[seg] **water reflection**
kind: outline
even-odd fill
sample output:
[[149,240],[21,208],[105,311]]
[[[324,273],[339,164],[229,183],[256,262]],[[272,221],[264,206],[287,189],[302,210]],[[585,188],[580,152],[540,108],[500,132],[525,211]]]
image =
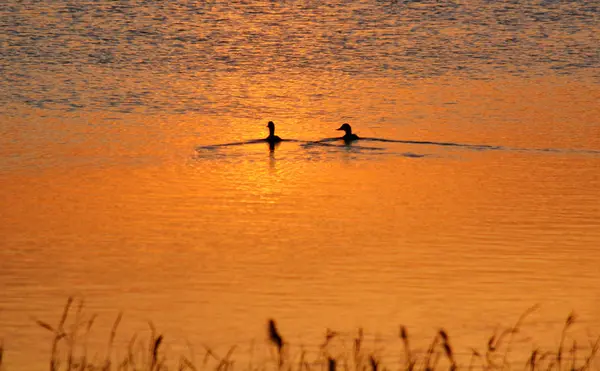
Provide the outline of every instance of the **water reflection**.
[[279,142],[267,141],[269,147],[270,153],[273,153],[278,146],[279,148],[280,142],[279,140]]
[[273,145],[269,144],[269,169],[273,174],[276,170],[276,162],[275,153],[274,149],[275,149]]
[[[253,117],[253,110],[270,108],[272,114],[279,108],[265,107],[264,101],[285,101],[285,110],[299,109],[323,97],[332,97],[332,82],[366,78],[388,78],[413,82],[444,75],[483,79],[499,74],[530,77],[546,74],[570,75],[582,71],[597,79],[600,60],[597,51],[597,9],[583,1],[522,4],[500,3],[478,0],[462,3],[401,1],[393,3],[373,1],[296,4],[261,1],[252,4],[218,1],[200,4],[160,4],[138,1],[126,6],[115,6],[101,0],[72,8],[71,4],[27,1],[10,3],[0,20],[0,28],[4,29],[0,62],[3,72],[0,76],[0,103],[12,105],[16,100],[30,106],[70,111],[90,110],[171,112],[223,113]],[[298,83],[303,82],[311,88],[300,95],[289,93],[289,77]],[[281,91],[261,89],[269,84],[282,87]]]
[[[584,1],[531,3],[418,1],[246,2],[86,2],[80,5],[26,0],[10,3],[0,20],[5,37],[0,42],[0,107],[0,173],[2,188],[0,226],[0,287],[5,288],[0,323],[2,334],[25,366],[39,354],[45,363],[47,353],[25,315],[33,311],[48,319],[55,302],[75,288],[97,300],[100,313],[122,307],[134,318],[146,318],[189,330],[192,345],[214,340],[232,345],[256,335],[255,323],[267,315],[282,319],[293,334],[360,323],[375,331],[401,320],[421,329],[437,324],[490,324],[517,316],[532,302],[545,302],[555,311],[598,313],[594,288],[598,287],[598,191],[599,143],[597,9]],[[261,116],[286,125],[280,142],[255,129]],[[327,139],[343,121],[359,127],[360,140]],[[465,345],[470,335],[483,329],[465,328]]]

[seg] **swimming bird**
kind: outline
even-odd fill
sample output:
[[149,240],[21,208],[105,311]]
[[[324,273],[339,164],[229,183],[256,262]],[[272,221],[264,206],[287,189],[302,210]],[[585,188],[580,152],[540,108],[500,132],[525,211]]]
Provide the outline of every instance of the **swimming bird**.
[[335,130],[341,130],[345,131],[345,135],[341,138],[347,143],[348,143],[354,140],[358,140],[359,138],[357,135],[352,133],[352,129],[350,125],[347,123],[345,123],[339,128]]
[[273,144],[281,142],[283,140],[278,136],[277,136],[274,134],[275,130],[275,126],[273,122],[274,121],[269,121],[267,126],[269,129],[269,136],[264,140],[271,144]]

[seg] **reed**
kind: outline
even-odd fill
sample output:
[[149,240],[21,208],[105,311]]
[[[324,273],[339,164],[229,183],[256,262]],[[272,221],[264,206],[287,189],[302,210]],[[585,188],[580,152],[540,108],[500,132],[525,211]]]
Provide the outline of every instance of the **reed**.
[[283,348],[284,344],[283,339],[279,333],[276,326],[274,319],[269,319],[268,324],[268,328],[269,340],[276,346],[278,354],[278,361],[279,369],[283,364]]
[[562,330],[560,342],[557,352],[556,360],[558,365],[558,368],[560,371],[561,367],[562,357],[563,347],[566,335],[566,333],[568,329],[573,323],[575,319],[574,315],[572,312],[567,318],[565,322],[565,324]]
[[[241,354],[241,358],[251,358],[248,363],[240,363],[236,370],[245,371],[433,371],[441,370],[456,371],[460,369],[489,371],[504,370],[549,371],[588,371],[600,369],[597,357],[600,346],[600,337],[581,342],[576,340],[569,330],[575,325],[576,317],[572,312],[565,321],[556,347],[545,349],[535,345],[521,363],[514,352],[515,335],[522,330],[523,321],[536,307],[532,307],[523,313],[514,326],[495,332],[488,340],[483,353],[472,347],[466,352],[457,351],[452,344],[450,334],[444,329],[439,329],[426,347],[420,349],[413,345],[419,343],[419,339],[411,339],[406,325],[399,328],[400,358],[388,357],[376,338],[374,346],[366,342],[364,330],[360,327],[354,335],[346,338],[345,334],[327,329],[323,342],[317,346],[317,351],[307,351],[304,346],[286,342],[274,319],[268,319],[266,333],[267,345],[271,350],[271,358],[255,362],[253,356],[255,345],[251,346],[249,355]],[[236,361],[234,355],[238,347],[234,345],[223,355],[204,344],[202,362],[195,362],[195,353],[189,344],[190,356],[168,354],[168,338],[158,332],[153,324],[149,321],[149,335],[145,339],[133,333],[125,349],[118,349],[115,340],[124,315],[120,312],[114,321],[108,337],[106,354],[101,358],[95,352],[93,358],[89,356],[88,341],[96,316],[85,316],[82,302],[69,297],[56,326],[38,319],[34,319],[38,326],[51,333],[48,369],[52,371],[159,371],[172,370],[235,371]],[[6,343],[0,339],[0,371],[6,371]],[[518,354],[525,355],[521,345]],[[123,353],[120,358],[114,354]]]
[[356,338],[353,339],[353,359],[354,365],[358,365],[362,364],[363,360],[362,349],[364,338],[364,332],[362,328],[359,328],[357,334]]
[[[73,297],[69,297],[66,304],[56,329],[47,323],[40,320],[36,320],[37,324],[41,327],[53,333],[54,336],[52,341],[49,367],[50,371],[57,371],[59,366],[59,358],[57,354],[59,344],[67,335],[63,328],[67,318],[69,310],[73,301]],[[76,335],[71,334],[70,338],[74,339]],[[71,368],[71,363],[67,365]],[[69,342],[73,344],[73,340]],[[72,346],[68,348],[72,350]]]
[[401,326],[400,331],[400,337],[402,341],[404,349],[405,359],[405,368],[407,371],[411,371],[414,369],[415,363],[414,359],[413,359],[410,347],[410,344],[408,336],[408,332],[405,326]]
[[328,371],[336,371],[337,363],[337,361],[333,358],[329,357],[328,360]]

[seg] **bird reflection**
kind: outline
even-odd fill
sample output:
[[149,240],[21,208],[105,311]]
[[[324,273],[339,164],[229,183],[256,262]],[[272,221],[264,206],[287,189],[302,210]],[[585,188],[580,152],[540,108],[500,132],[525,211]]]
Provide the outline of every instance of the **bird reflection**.
[[274,150],[271,150],[270,148],[269,157],[269,169],[271,172],[276,171],[276,161],[275,154]]

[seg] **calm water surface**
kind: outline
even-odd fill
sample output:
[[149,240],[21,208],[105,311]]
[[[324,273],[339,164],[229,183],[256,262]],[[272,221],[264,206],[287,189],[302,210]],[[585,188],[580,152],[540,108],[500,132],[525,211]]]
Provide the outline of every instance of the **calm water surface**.
[[[362,325],[369,340],[378,339],[391,367],[399,361],[398,325],[405,324],[417,344],[426,344],[440,326],[447,329],[461,354],[468,355],[470,346],[483,350],[495,328],[512,324],[527,308],[540,303],[522,336],[525,349],[557,344],[563,320],[573,309],[579,316],[572,336],[600,335],[600,94],[599,7],[595,1],[517,1],[502,3],[483,1],[335,1],[326,5],[311,1],[207,2],[183,4],[148,1],[45,2],[16,0],[0,5],[0,339],[4,341],[7,370],[46,369],[51,335],[34,323],[37,318],[56,324],[67,296],[84,297],[88,313],[98,314],[89,344],[102,355],[117,312],[125,311],[116,342],[125,345],[133,333],[145,334],[150,319],[163,334],[170,354],[185,353],[188,340],[201,360],[203,343],[223,353],[236,343],[240,359],[248,354],[251,341],[264,344],[266,318],[275,317],[287,341],[314,350],[328,327],[350,336]],[[345,147],[340,141],[321,146],[301,142],[337,136],[336,128],[348,121],[361,137],[401,140],[405,142],[361,141]],[[300,142],[283,142],[272,152],[265,143],[213,148],[203,146],[263,138],[268,120],[276,121],[278,135]]]

